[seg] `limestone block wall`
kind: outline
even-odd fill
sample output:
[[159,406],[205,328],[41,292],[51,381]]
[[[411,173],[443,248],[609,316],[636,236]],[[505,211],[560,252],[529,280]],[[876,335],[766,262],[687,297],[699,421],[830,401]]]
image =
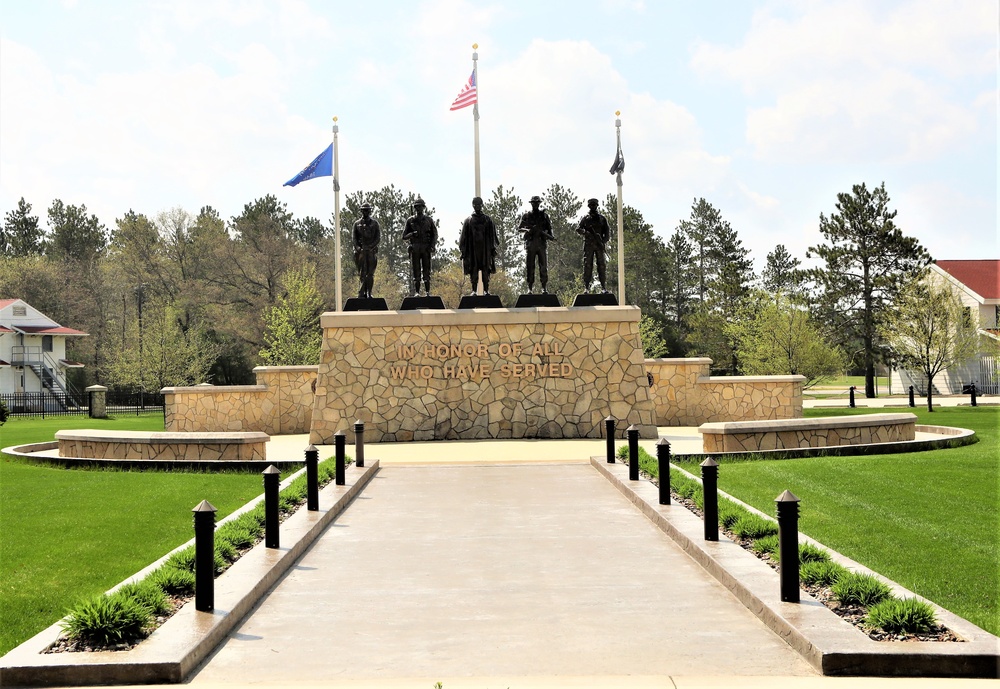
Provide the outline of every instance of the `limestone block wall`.
[[698,428],[702,434],[704,452],[746,452],[798,448],[821,447],[907,441],[915,439],[915,422],[917,417],[912,414],[874,414],[870,415],[752,422],[706,423]]
[[165,404],[165,430],[191,432],[260,431],[271,435],[305,433],[309,431],[312,416],[313,398],[312,389],[318,366],[290,366],[286,367],[258,367],[254,369],[259,384],[247,386],[216,386],[206,385],[164,388]]
[[712,359],[706,358],[645,359],[645,367],[653,378],[652,395],[656,412],[656,424],[662,426],[696,426],[706,422],[798,418],[802,417],[802,391],[805,380],[804,376],[709,376]]
[[610,414],[619,420],[618,430],[622,437],[628,424],[638,425],[641,437],[655,437],[654,411],[646,377],[638,330],[639,310],[633,307],[562,308],[329,313],[322,316],[323,352],[319,369],[310,442],[330,445],[337,430],[349,433],[356,418],[365,422],[367,442],[443,439],[514,438],[600,438],[603,433],[603,419]]

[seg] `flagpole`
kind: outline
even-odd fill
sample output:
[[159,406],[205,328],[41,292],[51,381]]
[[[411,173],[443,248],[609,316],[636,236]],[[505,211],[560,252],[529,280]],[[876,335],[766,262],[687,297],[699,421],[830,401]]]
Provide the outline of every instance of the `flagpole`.
[[339,129],[337,122],[338,118],[334,115],[332,128],[333,138],[333,152],[334,158],[333,181],[334,200],[335,206],[334,212],[335,238],[335,285],[336,311],[341,312],[343,307],[342,296],[341,237],[339,191],[340,193],[339,175],[338,137]]
[[478,103],[479,97],[478,60],[478,44],[473,44],[473,68],[474,82],[477,90],[476,101],[474,105],[474,155],[475,177],[475,196],[481,197],[480,158],[479,131],[479,116]]
[[[622,192],[623,184],[621,170],[617,174],[617,218],[618,232],[617,236],[618,246],[618,296],[620,305],[625,305],[624,251],[623,236],[623,209]],[[616,121],[615,121],[617,141],[617,150],[621,151],[621,134],[620,130],[621,126],[620,111],[616,111]]]

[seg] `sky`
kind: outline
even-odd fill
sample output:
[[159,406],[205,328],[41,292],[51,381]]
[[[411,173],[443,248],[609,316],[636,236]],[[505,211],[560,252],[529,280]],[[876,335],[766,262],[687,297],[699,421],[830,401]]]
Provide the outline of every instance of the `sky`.
[[836,196],[857,184],[886,185],[899,227],[940,259],[999,258],[997,214],[998,7],[995,0],[719,0],[427,1],[231,0],[0,0],[0,213],[8,213],[23,196],[42,220],[53,199],[85,206],[110,228],[130,209],[150,216],[179,207],[193,214],[209,204],[228,220],[257,198],[273,193],[296,216],[332,217],[334,202],[330,177],[282,187],[330,143],[334,115],[338,118],[341,195],[392,185],[421,195],[435,212],[445,239],[454,239],[474,197],[473,109],[448,110],[472,71],[473,44],[478,44],[482,194],[486,199],[499,184],[527,200],[557,182],[584,199],[615,193],[615,111],[621,111],[625,205],[634,206],[664,239],[688,216],[695,198],[705,198],[730,222],[760,268],[779,242],[800,259],[821,240],[819,217],[835,213]]

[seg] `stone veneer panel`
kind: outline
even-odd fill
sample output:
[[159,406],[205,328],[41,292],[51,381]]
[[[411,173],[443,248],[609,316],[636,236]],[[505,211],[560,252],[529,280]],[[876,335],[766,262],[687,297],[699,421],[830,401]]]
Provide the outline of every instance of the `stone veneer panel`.
[[653,379],[652,394],[656,412],[656,423],[660,426],[696,426],[706,422],[801,418],[802,414],[802,391],[805,380],[804,376],[709,376],[711,358],[677,358],[673,359],[645,359],[644,364]]
[[250,386],[217,386],[205,385],[164,388],[165,402],[165,427],[166,431],[209,432],[257,431],[272,435],[308,433],[311,424],[313,404],[313,386],[316,380],[317,366],[289,366],[285,367],[258,367],[254,369],[258,384]]
[[634,307],[594,307],[586,308],[496,309],[486,310],[344,313],[323,314],[323,352],[318,374],[310,442],[330,445],[337,430],[350,433],[356,418],[366,423],[366,440],[373,442],[443,439],[528,438],[602,438],[604,418],[610,414],[619,420],[618,431],[623,438],[627,425],[636,424],[642,437],[656,437],[653,405],[649,393],[638,330],[639,310]]
[[915,414],[881,414],[760,422],[707,423],[698,428],[703,436],[703,451],[707,453],[722,452],[746,452],[815,447],[825,447],[907,441],[915,439]]

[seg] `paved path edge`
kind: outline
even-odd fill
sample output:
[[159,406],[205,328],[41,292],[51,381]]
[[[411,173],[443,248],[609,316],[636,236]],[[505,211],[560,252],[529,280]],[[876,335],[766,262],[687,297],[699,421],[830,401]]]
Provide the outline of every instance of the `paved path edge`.
[[320,491],[320,511],[310,512],[304,505],[280,525],[280,548],[268,550],[261,541],[215,580],[215,611],[198,613],[192,604],[185,605],[138,646],[128,651],[84,653],[42,653],[58,637],[58,622],[0,658],[0,687],[65,686],[182,683],[215,649],[257,604],[380,470],[378,460],[370,460],[364,468],[348,467],[344,487],[331,482]]
[[960,642],[875,642],[803,591],[799,605],[780,601],[778,572],[721,533],[718,542],[705,542],[703,520],[680,504],[659,505],[659,488],[649,480],[629,481],[627,464],[608,464],[605,457],[593,456],[591,464],[658,527],[780,637],[822,674],[830,676],[1000,678],[1000,639],[950,612],[946,624],[966,641]]

